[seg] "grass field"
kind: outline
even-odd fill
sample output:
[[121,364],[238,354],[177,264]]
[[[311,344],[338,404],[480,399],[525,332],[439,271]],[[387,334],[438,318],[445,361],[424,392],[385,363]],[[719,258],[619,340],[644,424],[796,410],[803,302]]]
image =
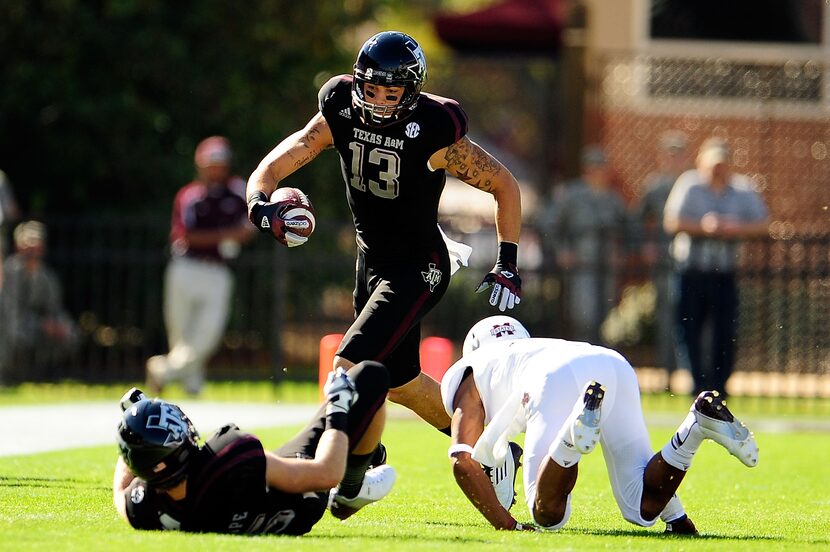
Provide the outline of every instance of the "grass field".
[[[624,522],[615,505],[599,451],[582,460],[579,480],[573,495],[573,513],[567,527],[555,534],[495,532],[456,488],[446,457],[447,438],[415,419],[390,419],[384,439],[400,478],[391,495],[343,523],[328,515],[305,537],[241,537],[135,532],[117,517],[111,503],[111,473],[116,454],[114,445],[35,455],[0,458],[0,550],[119,550],[151,546],[157,549],[220,550],[271,550],[277,547],[299,550],[363,549],[414,550],[451,550],[467,545],[475,550],[628,549],[669,550],[789,550],[830,548],[830,434],[814,432],[787,433],[756,431],[762,454],[759,466],[749,470],[714,443],[704,443],[679,493],[702,535],[696,538],[664,537],[662,522],[647,530]],[[256,429],[266,446],[274,448],[292,435],[298,428]],[[662,446],[673,430],[659,426],[651,432],[654,448]],[[513,513],[521,521],[530,521],[521,492]]]

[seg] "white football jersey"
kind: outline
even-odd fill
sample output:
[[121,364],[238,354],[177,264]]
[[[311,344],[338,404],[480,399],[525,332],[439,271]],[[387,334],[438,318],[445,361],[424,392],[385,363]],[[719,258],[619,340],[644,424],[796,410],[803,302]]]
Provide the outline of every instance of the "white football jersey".
[[441,390],[444,407],[448,414],[452,416],[454,398],[464,373],[469,366],[473,369],[473,376],[485,409],[485,424],[489,424],[493,417],[506,403],[517,396],[521,397],[526,393],[532,396],[538,391],[549,374],[565,368],[576,368],[583,362],[592,363],[591,359],[612,357],[625,361],[616,351],[587,343],[548,338],[528,338],[484,346],[462,358],[449,368],[442,379]]

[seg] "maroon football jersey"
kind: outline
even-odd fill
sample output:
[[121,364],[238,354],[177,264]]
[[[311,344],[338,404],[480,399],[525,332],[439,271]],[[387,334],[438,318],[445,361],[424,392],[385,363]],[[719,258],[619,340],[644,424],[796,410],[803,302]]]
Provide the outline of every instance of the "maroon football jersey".
[[442,240],[437,228],[438,205],[446,178],[444,170],[432,171],[427,161],[435,152],[456,142],[467,134],[467,116],[455,100],[421,93],[415,109],[405,117],[382,127],[365,125],[352,107],[351,93],[352,79],[351,75],[341,75],[328,81],[319,92],[320,109],[330,128],[339,154],[359,247],[367,254],[388,257],[406,256],[408,252],[433,247]]
[[265,471],[266,462],[262,444],[256,437],[241,431],[232,423],[217,431],[200,450],[189,468],[185,500],[174,501],[141,479],[135,478],[125,491],[128,520],[135,529],[162,529],[198,532],[236,533],[251,534],[262,533],[305,534],[321,518],[325,510],[326,496],[322,493],[289,494],[266,486]]

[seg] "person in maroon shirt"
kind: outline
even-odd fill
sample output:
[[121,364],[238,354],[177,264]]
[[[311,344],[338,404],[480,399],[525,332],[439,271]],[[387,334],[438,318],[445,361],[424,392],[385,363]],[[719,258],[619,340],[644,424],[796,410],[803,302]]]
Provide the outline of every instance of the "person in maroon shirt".
[[224,137],[212,136],[200,142],[195,153],[197,179],[181,188],[174,198],[170,236],[171,258],[165,274],[164,317],[170,351],[165,355],[156,355],[147,360],[147,387],[157,395],[169,382],[180,381],[188,394],[198,394],[202,388],[206,363],[219,344],[228,318],[233,278],[226,261],[237,256],[241,245],[249,241],[254,234],[247,223],[247,207],[244,197],[246,182],[229,171],[232,155],[229,141]]

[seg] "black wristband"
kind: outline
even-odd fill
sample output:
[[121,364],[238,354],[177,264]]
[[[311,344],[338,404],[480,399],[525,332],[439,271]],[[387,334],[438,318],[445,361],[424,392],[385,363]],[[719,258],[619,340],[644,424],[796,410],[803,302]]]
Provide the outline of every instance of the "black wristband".
[[497,261],[501,264],[508,264],[517,265],[518,244],[505,241],[499,242],[498,251],[498,256]]
[[332,429],[341,431],[345,433],[347,431],[348,417],[346,413],[342,412],[334,412],[336,413],[327,414],[326,419],[325,430]]

